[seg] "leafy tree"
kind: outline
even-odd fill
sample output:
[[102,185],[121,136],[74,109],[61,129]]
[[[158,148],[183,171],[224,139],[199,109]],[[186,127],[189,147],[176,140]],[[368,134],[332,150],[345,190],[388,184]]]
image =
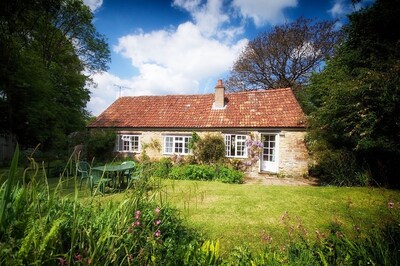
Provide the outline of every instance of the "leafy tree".
[[329,21],[315,22],[309,19],[300,18],[293,22],[274,27],[271,32],[262,32],[253,40],[249,42],[242,53],[234,64],[231,74],[226,84],[229,90],[234,91],[243,90],[266,89],[288,87],[294,88],[306,84],[311,73],[318,69],[322,61],[332,56],[334,49],[341,35],[339,31],[335,31],[335,21]]
[[[346,27],[347,39],[339,49],[335,57],[327,63],[327,67],[321,73],[313,75],[310,86],[305,90],[303,101],[305,108],[310,114],[311,133],[310,138],[313,147],[324,147],[334,152],[340,150],[353,154],[358,162],[358,173],[367,171],[379,183],[389,185],[400,185],[398,178],[400,159],[400,68],[400,30],[397,26],[400,22],[400,6],[396,0],[378,0],[368,8],[363,9],[350,15],[350,23]],[[340,167],[346,167],[345,163]]]
[[45,150],[64,147],[66,143],[66,136],[71,132],[83,129],[88,115],[85,110],[86,104],[89,99],[89,91],[84,87],[90,80],[86,73],[106,70],[106,65],[109,60],[109,51],[108,46],[103,37],[95,29],[92,23],[93,16],[88,7],[83,4],[81,0],[37,0],[33,1],[25,0],[5,0],[0,3],[0,70],[0,123],[2,132],[15,135],[22,147],[36,146],[40,142]]

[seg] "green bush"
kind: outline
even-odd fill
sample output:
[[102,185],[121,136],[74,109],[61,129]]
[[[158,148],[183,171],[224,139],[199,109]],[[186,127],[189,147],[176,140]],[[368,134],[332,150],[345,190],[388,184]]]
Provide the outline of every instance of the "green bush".
[[204,163],[213,163],[218,162],[224,159],[225,157],[225,145],[224,138],[220,135],[206,135],[197,142],[196,152],[200,161]]
[[316,165],[310,167],[310,173],[311,175],[319,177],[321,182],[326,184],[338,186],[365,186],[369,184],[370,180],[368,173],[355,158],[354,153],[343,150],[328,150],[320,151],[318,152],[316,157],[317,161]]
[[210,181],[214,180],[219,181],[226,183],[243,183],[244,175],[243,173],[233,169],[218,165],[214,166],[204,165],[183,165],[181,166],[176,166],[172,167],[171,171],[168,177],[172,179],[185,180],[191,180]]
[[96,161],[103,162],[110,161],[113,157],[113,152],[115,145],[116,136],[115,132],[99,130],[94,131],[90,132],[89,137],[86,141],[85,145],[87,150],[87,155],[89,162],[92,158],[96,158]]
[[151,175],[156,177],[160,177],[163,178],[168,176],[171,170],[172,166],[172,162],[170,158],[163,158],[156,162],[151,163],[152,172]]

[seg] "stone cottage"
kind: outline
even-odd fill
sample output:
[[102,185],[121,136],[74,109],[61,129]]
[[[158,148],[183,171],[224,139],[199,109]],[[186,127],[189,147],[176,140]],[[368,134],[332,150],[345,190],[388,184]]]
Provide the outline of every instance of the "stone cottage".
[[267,173],[279,174],[285,176],[299,176],[308,172],[307,151],[304,143],[305,131],[305,121],[304,114],[291,89],[287,88],[257,91],[248,91],[232,93],[225,93],[225,89],[220,79],[215,88],[215,94],[122,97],[118,99],[102,113],[93,122],[88,125],[88,129],[108,129],[115,130],[117,134],[115,151],[124,154],[137,154],[141,153],[143,145],[159,147],[145,150],[151,158],[158,159],[166,156],[181,155],[190,155],[189,142],[193,132],[201,136],[208,133],[220,134],[225,138],[226,152],[226,157],[247,160],[249,155],[247,144],[249,139],[258,140],[262,143],[260,150],[259,158],[253,167],[252,174]]

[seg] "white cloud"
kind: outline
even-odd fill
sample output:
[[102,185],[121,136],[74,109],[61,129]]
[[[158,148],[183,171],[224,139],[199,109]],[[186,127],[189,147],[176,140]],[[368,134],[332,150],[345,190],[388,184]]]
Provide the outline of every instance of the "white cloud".
[[333,18],[341,18],[347,15],[352,12],[359,10],[364,7],[369,5],[375,1],[373,0],[362,0],[354,5],[351,0],[335,0],[331,9],[328,10],[328,14],[329,12]]
[[[130,60],[133,68],[137,69],[138,74],[128,79],[121,79],[109,73],[98,74],[93,76],[93,80],[98,84],[97,88],[91,88],[92,93],[88,108],[93,114],[97,115],[113,102],[120,92],[121,96],[137,95],[193,94],[198,93],[204,93],[213,88],[217,79],[224,78],[248,40],[242,37],[244,21],[239,22],[232,12],[244,19],[252,19],[258,27],[266,23],[275,23],[280,22],[284,19],[283,10],[288,7],[293,7],[297,5],[297,0],[283,0],[279,3],[275,1],[235,0],[229,3],[222,0],[174,0],[173,6],[178,7],[190,13],[192,20],[167,29],[156,30],[148,32],[138,29],[134,33],[120,37],[113,48],[116,54]],[[120,90],[115,84],[122,86]]]
[[278,24],[284,22],[286,19],[283,12],[286,8],[293,7],[297,7],[298,1],[296,0],[282,0],[278,1],[274,0],[233,0],[232,4],[239,12],[243,17],[248,18],[253,20],[254,23],[258,28],[267,24]]
[[102,6],[103,2],[103,0],[83,0],[84,4],[88,6],[91,10],[93,12],[95,11]]
[[351,6],[343,0],[336,0],[333,5],[331,9],[328,11],[331,15],[332,17],[337,18],[347,14],[351,11]]
[[222,0],[209,0],[204,4],[198,0],[176,0],[173,2],[173,6],[179,7],[185,10],[190,13],[193,19],[196,26],[203,35],[207,37],[215,37],[221,40],[226,38],[228,42],[237,35],[242,34],[244,31],[243,25],[233,26],[229,25],[230,21],[230,17],[227,13],[226,6],[224,8]]

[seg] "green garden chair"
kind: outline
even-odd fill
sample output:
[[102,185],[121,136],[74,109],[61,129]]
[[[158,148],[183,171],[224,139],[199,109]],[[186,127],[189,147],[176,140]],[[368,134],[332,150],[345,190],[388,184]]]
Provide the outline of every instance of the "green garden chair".
[[[106,193],[105,192],[105,185],[111,182],[113,180],[110,178],[105,178],[104,176],[104,172],[95,170],[93,170],[90,175],[90,187],[91,195],[93,196],[95,192],[99,191],[102,194]],[[95,190],[96,186],[99,189]]]
[[80,191],[81,189],[83,180],[86,179],[88,179],[90,174],[91,170],[90,164],[84,161],[79,161],[78,163],[77,161],[76,167],[77,173],[80,177]]

